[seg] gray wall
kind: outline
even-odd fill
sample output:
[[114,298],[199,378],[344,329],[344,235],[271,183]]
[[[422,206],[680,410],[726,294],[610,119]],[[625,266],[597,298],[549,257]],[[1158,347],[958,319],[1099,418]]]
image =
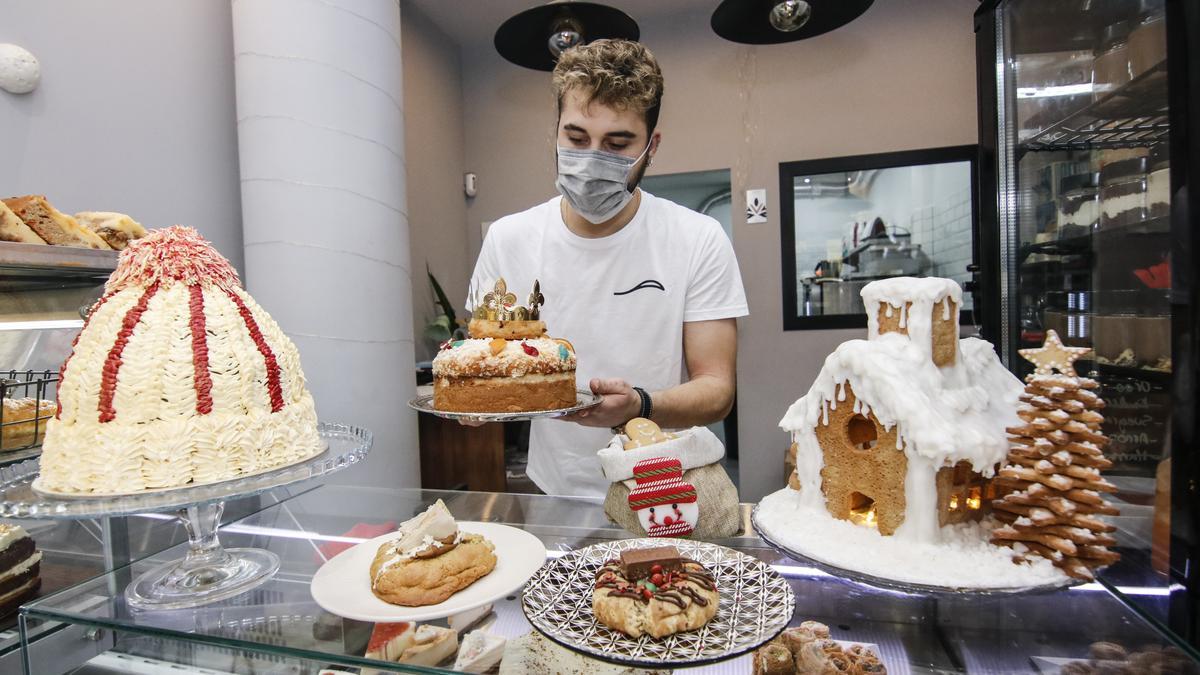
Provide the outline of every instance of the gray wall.
[[4,0],[0,18],[0,41],[22,45],[38,58],[42,67],[41,87],[21,97],[0,91],[0,196],[43,192],[61,210],[71,213],[86,210],[124,211],[151,228],[183,223],[195,227],[241,270],[242,247],[235,118],[230,4],[220,0],[123,0],[114,3],[89,0]]
[[[734,241],[750,303],[751,317],[740,322],[739,365],[739,422],[742,498],[751,501],[784,485],[783,456],[789,439],[776,426],[789,404],[807,390],[827,354],[843,340],[865,335],[859,330],[783,332],[778,175],[779,162],[971,143],[976,143],[973,3],[960,0],[927,0],[916,2],[878,2],[861,18],[843,29],[799,43],[761,47],[741,46],[718,39],[709,29],[710,4],[698,2],[694,11],[665,19],[641,20],[642,39],[659,57],[667,85],[660,127],[665,137],[652,172],[667,173],[732,168],[734,214],[744,213],[744,189],[768,188],[768,223],[754,226],[734,220]],[[501,60],[488,40],[463,47],[464,115],[467,169],[479,173],[480,193],[467,207],[467,233],[474,253],[480,245],[479,223],[528,207],[553,195],[554,106],[547,74],[518,68]]]
[[412,3],[405,0],[402,4],[402,50],[404,87],[408,206],[411,242],[413,322],[415,353],[418,361],[431,359],[436,348],[423,338],[423,327],[438,314],[425,273],[426,263],[455,307],[459,318],[465,318],[462,308],[476,253],[469,248],[466,221],[466,198],[463,192],[464,155],[462,73],[458,47]]

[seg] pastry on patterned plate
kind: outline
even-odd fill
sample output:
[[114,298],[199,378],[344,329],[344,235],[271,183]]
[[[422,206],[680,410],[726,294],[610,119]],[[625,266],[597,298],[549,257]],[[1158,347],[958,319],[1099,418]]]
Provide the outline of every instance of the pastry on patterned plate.
[[370,568],[373,594],[386,602],[404,606],[425,606],[440,603],[492,571],[497,563],[493,545],[480,535],[461,532],[444,503],[440,500],[423,513],[401,525],[397,536],[380,547]]
[[124,250],[131,241],[147,236],[147,232],[143,226],[127,215],[113,212],[81,212],[75,214],[75,219],[82,225],[100,237],[114,250]]
[[714,577],[699,563],[682,557],[674,546],[624,550],[620,559],[608,562],[597,573],[593,596],[593,610],[599,622],[634,638],[647,634],[657,638],[701,628],[717,613],[719,598]]

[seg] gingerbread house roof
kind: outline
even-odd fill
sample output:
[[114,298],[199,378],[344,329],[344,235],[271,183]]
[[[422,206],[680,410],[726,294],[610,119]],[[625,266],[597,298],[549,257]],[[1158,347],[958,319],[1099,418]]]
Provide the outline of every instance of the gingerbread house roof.
[[1005,427],[1020,424],[1015,412],[1022,387],[1020,381],[1003,367],[988,342],[971,337],[959,342],[960,357],[954,365],[938,367],[930,360],[927,348],[902,334],[884,334],[869,340],[851,340],[842,344],[828,357],[808,393],[791,406],[779,425],[790,433],[811,430],[827,419],[827,410],[846,400],[846,383],[854,390],[856,413],[872,414],[887,430],[897,426],[900,445],[909,456],[932,460],[935,466],[968,460],[975,470],[990,476],[995,464],[1005,459],[1008,448]]

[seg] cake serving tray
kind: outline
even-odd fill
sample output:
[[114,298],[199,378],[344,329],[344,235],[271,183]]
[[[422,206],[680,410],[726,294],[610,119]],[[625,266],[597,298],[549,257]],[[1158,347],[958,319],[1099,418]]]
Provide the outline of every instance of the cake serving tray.
[[[529,581],[522,594],[522,605],[526,618],[535,629],[558,644],[591,657],[621,665],[653,669],[691,667],[729,659],[748,652],[775,638],[791,622],[796,600],[790,584],[768,564],[730,548],[704,542],[662,538],[645,538],[604,542],[569,552],[546,563]],[[714,577],[720,598],[717,614],[703,627],[658,639],[647,635],[635,639],[599,623],[592,610],[592,596],[596,573],[607,561],[619,558],[622,550],[673,544],[682,555],[703,564]]]
[[409,402],[409,406],[418,412],[430,414],[447,419],[471,422],[506,422],[527,421],[535,419],[546,419],[560,417],[592,408],[600,404],[604,398],[587,390],[577,390],[577,400],[574,406],[550,410],[501,413],[458,412],[440,410],[433,408],[433,394],[417,396]]
[[954,596],[1007,596],[1025,594],[1050,593],[1086,583],[1081,580],[1066,578],[1062,582],[1037,585],[1005,587],[982,587],[933,585],[886,578],[827,563],[811,554],[783,544],[764,527],[760,520],[759,504],[752,509],[751,523],[756,534],[768,545],[792,559],[809,565],[832,576],[860,584],[908,594]]

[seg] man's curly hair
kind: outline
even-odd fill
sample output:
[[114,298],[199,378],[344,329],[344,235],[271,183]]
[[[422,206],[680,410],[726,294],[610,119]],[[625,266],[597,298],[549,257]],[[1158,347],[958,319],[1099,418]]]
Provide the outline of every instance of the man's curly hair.
[[560,115],[564,96],[568,91],[577,90],[585,95],[588,104],[595,102],[619,110],[633,110],[644,115],[649,133],[653,132],[657,124],[664,87],[662,74],[654,55],[643,45],[634,41],[619,39],[600,39],[569,49],[561,55],[553,72],[553,87]]

